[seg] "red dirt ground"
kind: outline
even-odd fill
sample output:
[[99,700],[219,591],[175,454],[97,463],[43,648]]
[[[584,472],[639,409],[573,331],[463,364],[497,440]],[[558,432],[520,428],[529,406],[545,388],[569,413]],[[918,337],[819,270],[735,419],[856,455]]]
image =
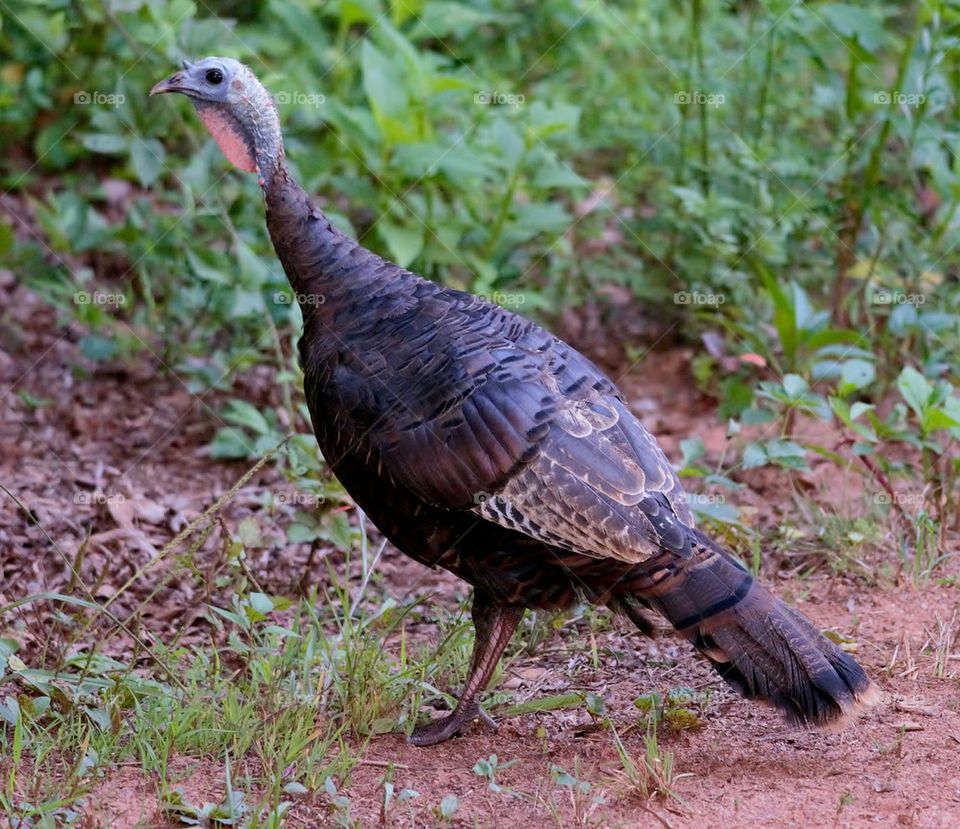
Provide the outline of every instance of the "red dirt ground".
[[[882,702],[838,734],[791,730],[771,711],[736,698],[674,637],[646,640],[621,625],[596,636],[601,668],[596,671],[578,631],[534,656],[521,655],[507,666],[502,684],[520,701],[566,690],[592,690],[603,697],[632,757],[644,755],[643,729],[631,729],[638,694],[680,686],[714,690],[700,712],[701,730],[660,736],[660,747],[674,756],[672,796],[644,797],[627,782],[609,733],[596,728],[582,709],[503,719],[496,734],[476,727],[466,735],[436,747],[417,750],[395,734],[374,738],[343,791],[350,798],[356,826],[440,826],[435,810],[445,794],[456,794],[460,805],[450,825],[486,827],[592,826],[603,827],[960,827],[960,602],[958,557],[947,562],[928,586],[914,588],[891,579],[897,557],[890,532],[882,527],[878,541],[844,575],[797,576],[804,564],[783,556],[764,563],[764,578],[820,625],[851,637],[864,664],[885,694]],[[243,466],[211,462],[202,450],[216,427],[217,395],[198,400],[156,363],[134,372],[118,365],[96,369],[78,356],[75,332],[58,329],[54,315],[25,290],[8,284],[3,303],[12,334],[0,341],[0,388],[5,389],[0,408],[0,480],[29,507],[69,557],[91,535],[81,573],[100,598],[108,597],[131,573],[240,476]],[[697,432],[716,460],[726,439],[709,402],[691,388],[688,350],[671,347],[621,378],[637,410],[675,459],[679,440]],[[70,574],[43,534],[0,492],[0,605],[28,593],[65,587]],[[134,767],[121,767],[109,774],[86,801],[83,827],[174,826],[157,813],[155,786]],[[749,485],[733,497],[749,521],[768,534],[797,508],[796,488],[776,474],[764,471],[740,478]],[[822,463],[800,481],[807,497],[838,514],[863,514],[861,476]],[[152,600],[144,619],[157,636],[197,622],[196,608],[206,599],[192,583],[174,581]],[[176,768],[191,802],[218,802],[224,796],[222,765],[179,758]],[[281,556],[250,561],[259,578],[275,592],[291,592],[303,571],[308,549],[292,544]],[[451,576],[433,574],[425,581],[420,566],[393,552],[384,558],[385,573],[399,596],[415,583],[423,595],[457,585]],[[228,526],[261,511],[264,490],[283,485],[270,469],[257,476],[225,512]],[[288,827],[338,826],[323,792],[294,797]],[[554,763],[588,781],[603,803],[573,797],[549,778]],[[389,762],[397,768],[393,784],[420,792],[382,818],[382,777]],[[476,761],[496,753],[501,761],[519,760],[498,775],[499,793],[472,771]],[[81,495],[99,490],[125,493],[124,505],[97,503]],[[51,402],[34,409],[17,394],[25,391]],[[270,395],[269,379],[252,377],[249,386]],[[134,591],[116,607],[121,610],[144,597]],[[316,562],[309,576],[322,581],[325,565]],[[804,550],[823,543],[808,533]]]

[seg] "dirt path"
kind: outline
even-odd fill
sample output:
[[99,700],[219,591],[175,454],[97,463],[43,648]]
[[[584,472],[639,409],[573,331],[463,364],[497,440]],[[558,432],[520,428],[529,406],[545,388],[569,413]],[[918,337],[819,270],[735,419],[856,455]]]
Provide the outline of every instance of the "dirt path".
[[[348,797],[354,826],[438,826],[437,811],[443,798],[454,793],[460,803],[449,825],[467,827],[559,826],[713,828],[823,826],[859,828],[895,826],[952,829],[960,824],[960,694],[956,626],[945,676],[937,676],[937,646],[945,641],[939,625],[957,604],[956,589],[940,587],[889,594],[833,587],[821,579],[810,586],[812,599],[800,606],[823,624],[855,634],[861,659],[885,693],[883,702],[838,734],[787,728],[773,711],[739,700],[716,683],[709,671],[671,637],[651,642],[628,632],[602,634],[597,641],[603,656],[599,672],[591,669],[586,651],[517,659],[509,666],[504,680],[520,700],[543,694],[545,688],[592,690],[604,698],[618,730],[625,733],[636,716],[631,702],[640,694],[682,686],[716,689],[700,712],[703,728],[686,734],[660,733],[660,751],[673,753],[674,780],[669,797],[644,798],[626,779],[609,733],[595,727],[584,709],[504,719],[495,735],[477,726],[466,735],[430,749],[416,749],[397,734],[372,739],[342,793]],[[127,770],[108,780],[98,792],[102,825],[133,826],[140,813],[130,811],[132,802],[145,808],[144,817],[166,827],[151,810],[151,786]],[[224,792],[222,765],[182,760],[183,786],[191,802],[219,802]],[[290,827],[340,826],[326,799],[306,797],[290,811]],[[412,788],[420,795],[394,808],[383,823],[383,773],[393,765],[395,789]],[[510,767],[497,774],[498,792],[473,770],[475,763],[493,754]],[[577,797],[556,781],[556,766],[590,784],[590,792]],[[633,758],[644,756],[643,729],[626,733],[623,740]],[[829,591],[830,600],[815,600]]]
[[[597,727],[585,709],[503,719],[496,734],[479,729],[431,749],[416,749],[394,734],[372,739],[342,793],[349,797],[353,825],[518,827],[561,826],[636,827],[960,827],[960,600],[958,559],[952,560],[929,586],[915,588],[847,577],[780,578],[774,586],[820,625],[853,637],[863,662],[885,693],[884,702],[839,734],[791,730],[771,711],[735,698],[673,637],[648,641],[620,626],[595,636],[598,669],[591,658],[594,645],[587,627],[569,630],[535,656],[521,656],[508,665],[503,684],[518,702],[565,690],[592,691],[603,698],[631,757],[641,758],[646,747],[633,702],[639,694],[681,687],[696,689],[699,731],[660,734],[660,752],[672,755],[673,775],[669,796],[644,797],[627,779],[609,732]],[[57,329],[52,314],[28,298],[9,296],[4,306],[24,313],[19,342],[0,344],[0,387],[10,387],[0,407],[0,481],[17,493],[69,557],[89,533],[93,539],[82,573],[102,598],[240,475],[242,465],[211,463],[202,450],[216,427],[215,395],[200,402],[156,365],[138,375],[113,366],[82,377],[74,335]],[[674,349],[647,362],[641,384],[634,369],[624,380],[633,404],[675,458],[679,439],[698,432],[712,452],[725,440],[707,400],[676,380],[688,373],[689,352]],[[25,593],[62,588],[70,574],[41,532],[5,497],[0,503],[0,604]],[[106,776],[86,805],[83,826],[161,826],[152,783],[126,766]],[[793,508],[789,486],[777,491],[777,477],[759,475],[753,486],[736,495],[752,520],[767,529]],[[171,583],[146,614],[158,635],[180,626],[200,598],[189,583]],[[191,800],[218,802],[225,792],[221,765],[180,758],[176,769]],[[301,574],[307,549],[291,544],[282,555],[250,564],[278,592],[286,592]],[[340,826],[325,793],[292,797],[289,827]],[[268,470],[226,512],[228,525],[262,511],[262,492],[284,483]],[[422,577],[420,566],[392,553],[384,570],[399,595]],[[384,771],[393,764],[395,790],[407,787],[420,793],[382,814]],[[834,498],[840,473],[815,468],[809,490]],[[509,766],[496,773],[498,791],[472,769],[492,753]],[[124,508],[83,496],[97,491],[125,492]],[[445,795],[458,798],[457,810],[445,825],[438,809]],[[879,547],[867,563],[878,574],[894,557]],[[454,588],[454,580],[438,573],[420,589]],[[588,792],[560,775],[558,769],[589,785]],[[764,566],[767,581],[777,580],[773,563]],[[855,486],[846,495],[856,504]]]

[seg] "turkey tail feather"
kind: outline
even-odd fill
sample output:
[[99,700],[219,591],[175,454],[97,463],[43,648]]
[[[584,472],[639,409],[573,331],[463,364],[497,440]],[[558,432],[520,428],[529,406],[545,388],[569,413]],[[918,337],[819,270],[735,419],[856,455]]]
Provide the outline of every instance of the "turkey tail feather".
[[747,698],[765,700],[775,705],[791,722],[822,726],[837,722],[876,701],[876,690],[861,667],[852,657],[822,635],[805,617],[782,602],[756,581],[731,555],[698,530],[690,529],[692,555],[688,559],[666,551],[641,566],[642,576],[631,584],[632,595],[623,603],[638,602],[661,612],[712,664],[724,680]]

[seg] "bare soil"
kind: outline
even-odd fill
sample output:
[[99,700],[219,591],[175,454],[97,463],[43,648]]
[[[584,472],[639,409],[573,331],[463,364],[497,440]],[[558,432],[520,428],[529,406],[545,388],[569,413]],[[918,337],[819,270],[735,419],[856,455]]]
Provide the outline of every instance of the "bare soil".
[[[590,826],[605,827],[960,827],[960,643],[958,557],[947,561],[924,587],[898,577],[893,528],[880,527],[879,541],[854,556],[854,565],[835,575],[825,565],[806,575],[824,542],[813,529],[797,540],[804,555],[783,552],[764,558],[763,577],[819,625],[851,638],[863,663],[884,692],[883,702],[836,734],[798,730],[785,726],[774,712],[729,693],[687,646],[670,636],[648,641],[620,623],[595,637],[600,669],[593,667],[588,629],[576,628],[532,655],[521,655],[507,664],[502,684],[518,702],[566,690],[589,690],[603,696],[631,757],[642,758],[645,738],[633,702],[638,695],[681,686],[713,690],[699,712],[700,730],[659,734],[660,749],[673,755],[674,778],[669,795],[646,796],[627,781],[610,735],[582,709],[502,719],[496,734],[476,725],[468,734],[439,746],[417,750],[396,734],[373,738],[343,791],[359,826],[438,826],[437,808],[444,795],[456,794],[460,805],[450,825],[488,827]],[[78,354],[76,330],[59,326],[55,314],[26,290],[0,282],[0,390],[0,483],[17,495],[31,516],[0,492],[0,605],[31,593],[70,587],[72,561],[97,598],[106,599],[179,530],[237,481],[245,465],[211,462],[204,449],[217,426],[218,393],[195,396],[160,363],[95,366]],[[648,355],[641,365],[615,371],[636,409],[675,459],[682,438],[699,433],[715,461],[727,442],[710,401],[697,393],[690,378],[691,350],[675,346]],[[739,477],[747,486],[734,496],[746,519],[767,537],[808,501],[842,515],[864,514],[863,480],[857,472],[823,463],[793,483],[769,469]],[[127,765],[111,771],[85,801],[83,827],[173,826],[158,813],[156,785]],[[157,637],[186,628],[204,635],[198,607],[211,598],[186,579],[171,581],[154,596],[149,583],[117,600],[118,613],[146,600],[145,624]],[[383,569],[396,596],[413,590],[436,601],[450,601],[465,588],[445,573],[430,574],[395,551],[387,553]],[[272,592],[296,592],[310,551],[303,544],[255,555],[250,565]],[[223,764],[180,757],[173,768],[191,802],[219,802],[224,794]],[[287,485],[268,467],[233,500],[224,515],[227,529],[253,514],[268,528],[279,516],[263,507],[266,491]],[[325,793],[294,796],[287,825],[304,828],[337,825]],[[389,763],[395,767],[394,785],[420,793],[382,815],[382,778]],[[490,754],[515,763],[498,774],[499,792],[472,769]],[[577,797],[550,778],[555,765],[591,784],[590,794]],[[271,395],[269,378],[255,375],[243,379],[253,398]],[[216,532],[204,548],[214,569],[222,536]],[[315,560],[306,579],[323,581],[327,564]],[[29,624],[16,632],[21,639],[32,634]]]

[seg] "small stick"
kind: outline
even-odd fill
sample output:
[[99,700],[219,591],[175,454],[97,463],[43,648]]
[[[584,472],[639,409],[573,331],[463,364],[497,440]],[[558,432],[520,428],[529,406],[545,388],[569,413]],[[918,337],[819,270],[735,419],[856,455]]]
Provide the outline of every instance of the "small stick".
[[[890,498],[890,502],[893,506],[907,529],[913,531],[913,524],[900,503],[896,493],[886,475],[875,463],[872,459],[865,455],[856,455],[858,458],[887,493]],[[854,440],[849,437],[844,437],[841,444],[848,447],[854,446]]]
[[404,764],[394,762],[368,759],[360,759],[357,764],[360,765],[365,765],[379,767],[391,767],[399,769],[408,770],[410,767]]
[[643,809],[654,817],[667,829],[673,829],[672,825],[666,818],[650,807],[645,805]]

